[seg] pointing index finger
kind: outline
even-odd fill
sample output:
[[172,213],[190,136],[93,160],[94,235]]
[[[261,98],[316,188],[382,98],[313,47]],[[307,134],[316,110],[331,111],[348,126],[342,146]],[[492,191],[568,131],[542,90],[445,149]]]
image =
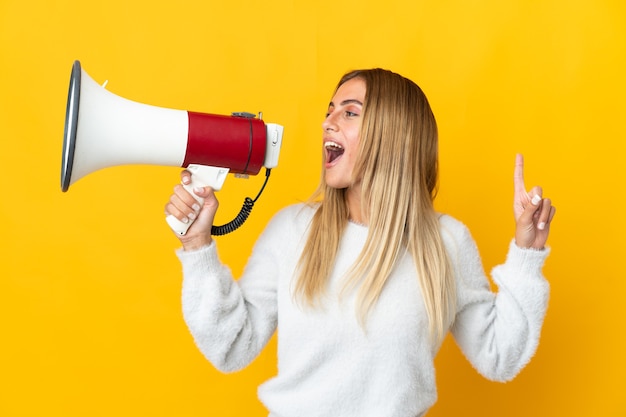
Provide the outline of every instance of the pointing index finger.
[[517,154],[516,157],[514,175],[514,184],[515,192],[520,194],[526,193],[526,190],[524,182],[524,159],[522,154]]

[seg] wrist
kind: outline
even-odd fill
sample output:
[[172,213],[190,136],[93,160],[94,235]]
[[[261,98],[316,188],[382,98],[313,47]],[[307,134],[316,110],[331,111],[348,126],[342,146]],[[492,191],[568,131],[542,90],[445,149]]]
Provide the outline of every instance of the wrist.
[[203,236],[191,236],[185,237],[180,239],[184,250],[187,251],[194,251],[202,248],[203,247],[211,245],[213,241],[210,235],[209,237]]
[[514,244],[520,249],[525,250],[538,250],[540,251],[545,249],[545,245],[525,244],[521,244],[516,240],[514,240]]

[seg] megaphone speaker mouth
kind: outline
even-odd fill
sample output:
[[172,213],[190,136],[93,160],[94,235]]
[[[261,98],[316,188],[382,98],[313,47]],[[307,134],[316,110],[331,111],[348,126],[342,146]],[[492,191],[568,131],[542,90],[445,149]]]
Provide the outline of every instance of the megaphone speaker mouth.
[[78,60],[74,62],[71,74],[68,95],[65,124],[62,155],[61,178],[61,188],[63,192],[67,191],[70,185],[75,150],[78,125],[78,121],[80,96],[81,72],[81,66]]

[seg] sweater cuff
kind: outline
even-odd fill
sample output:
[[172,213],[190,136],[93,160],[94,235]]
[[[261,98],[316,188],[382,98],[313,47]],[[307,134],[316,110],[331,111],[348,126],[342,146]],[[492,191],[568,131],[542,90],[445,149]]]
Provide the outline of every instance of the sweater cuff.
[[176,250],[176,254],[185,269],[196,268],[200,268],[197,270],[212,270],[217,267],[221,266],[217,251],[217,247],[214,241],[209,244],[195,250],[188,251],[181,248]]
[[508,270],[512,270],[522,275],[541,275],[541,270],[547,257],[551,251],[550,247],[546,247],[543,249],[521,248],[516,245],[514,239],[512,239],[509,246],[509,250],[505,264],[501,266]]

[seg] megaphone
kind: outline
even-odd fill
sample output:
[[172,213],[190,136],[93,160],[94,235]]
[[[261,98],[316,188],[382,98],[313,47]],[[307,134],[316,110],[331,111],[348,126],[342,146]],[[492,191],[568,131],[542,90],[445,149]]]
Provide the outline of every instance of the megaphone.
[[[113,94],[97,83],[83,70],[78,60],[73,63],[68,93],[61,167],[61,188],[64,193],[75,182],[88,174],[107,167],[134,164],[173,166],[187,168],[192,174],[192,183],[184,186],[198,199],[202,200],[191,191],[196,186],[210,186],[217,191],[221,188],[229,172],[244,175],[257,175],[262,167],[266,167],[266,182],[270,170],[277,165],[283,134],[283,126],[264,122],[251,113],[235,113],[231,116],[217,115],[164,108],[135,102]],[[191,223],[182,223],[173,216],[167,216],[167,222],[174,231],[181,235],[185,234]],[[248,209],[242,209],[242,213],[251,209],[250,199],[246,199]]]

